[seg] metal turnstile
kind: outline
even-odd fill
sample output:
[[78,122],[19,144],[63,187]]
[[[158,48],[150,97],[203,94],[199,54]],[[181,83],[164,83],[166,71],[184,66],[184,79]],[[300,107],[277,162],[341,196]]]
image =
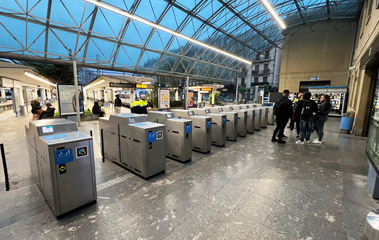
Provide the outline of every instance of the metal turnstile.
[[262,108],[261,126],[261,128],[267,128],[268,118],[268,107],[264,106],[260,108]]
[[[103,148],[103,152],[105,159],[110,160],[124,167],[142,177],[146,179],[161,173],[165,172],[166,165],[166,161],[165,157],[166,153],[165,133],[165,126],[161,124],[149,122],[147,120],[146,115],[132,114],[113,114],[108,118],[100,118],[101,123],[99,124],[100,130],[103,134],[101,141]],[[107,129],[108,124],[109,125],[114,127],[108,129],[118,129],[117,133],[106,134]],[[112,158],[108,159],[106,156],[113,155],[118,155],[118,161]],[[112,146],[106,147],[107,145],[115,144],[118,138],[119,147]],[[116,153],[110,153],[110,151],[116,151]]]
[[261,123],[262,113],[263,112],[262,108],[258,107],[256,107],[252,104],[248,104],[250,105],[246,105],[250,108],[248,109],[254,109],[255,111],[254,128],[256,131],[260,131],[261,127]]
[[234,105],[232,106],[234,110],[246,110],[247,112],[248,117],[247,118],[246,132],[249,133],[253,134],[254,132],[254,128],[255,114],[255,110],[253,109],[248,108],[248,106],[246,105]]
[[172,113],[173,111],[175,117],[192,120],[192,149],[203,153],[207,153],[211,151],[211,139],[212,121],[211,117],[205,116],[196,116],[194,112],[191,110],[172,110]]
[[248,116],[247,110],[243,109],[244,110],[233,110],[235,109],[231,106],[224,106],[221,108],[225,111],[234,111],[238,113],[238,118],[237,131],[237,135],[241,137],[245,137],[246,135],[247,126]]
[[268,110],[268,116],[267,123],[270,125],[274,125],[275,123],[275,116],[273,108],[273,106],[267,106]]
[[211,144],[217,146],[221,147],[225,146],[226,140],[226,124],[227,120],[226,118],[226,114],[216,113],[211,113],[209,109],[192,109],[197,115],[210,116],[212,119],[211,141]]
[[29,158],[32,172],[32,177],[36,182],[51,209],[57,218],[73,210],[88,204],[96,202],[97,195],[92,137],[83,133],[78,131],[76,123],[65,119],[48,119],[50,120],[31,121],[25,128],[28,145]]
[[191,161],[192,155],[192,121],[187,119],[183,119],[175,118],[173,113],[169,112],[153,111],[149,111],[147,117],[149,121],[158,123],[165,124],[166,142],[167,149],[166,156],[175,160],[182,162],[186,162]]
[[237,139],[238,118],[238,114],[237,112],[223,111],[224,110],[220,107],[212,107],[210,108],[206,108],[206,110],[208,110],[212,113],[221,113],[226,115],[226,140],[232,141],[236,141]]

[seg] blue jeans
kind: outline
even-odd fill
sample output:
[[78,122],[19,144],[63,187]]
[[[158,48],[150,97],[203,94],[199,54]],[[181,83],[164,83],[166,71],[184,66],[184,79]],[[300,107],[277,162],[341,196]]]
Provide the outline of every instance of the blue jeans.
[[318,135],[318,140],[321,141],[322,141],[324,134],[324,125],[325,123],[328,119],[328,115],[324,115],[326,116],[318,116],[318,119],[316,121],[316,127],[318,128],[316,128]]
[[300,122],[300,141],[303,142],[304,140],[309,141],[310,139],[312,127],[312,119],[301,119]]

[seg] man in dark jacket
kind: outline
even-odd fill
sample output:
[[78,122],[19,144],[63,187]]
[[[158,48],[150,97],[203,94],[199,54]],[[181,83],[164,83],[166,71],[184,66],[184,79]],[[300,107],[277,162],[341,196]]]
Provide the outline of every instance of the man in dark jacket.
[[[289,95],[289,90],[284,90],[283,92],[283,96],[276,102],[274,108],[274,112],[276,116],[276,127],[273,134],[271,142],[277,142],[282,144],[286,143],[282,139],[284,135],[284,131],[288,121],[292,116],[293,111],[292,106],[292,102],[288,99]],[[275,137],[278,136],[278,139]]]
[[299,102],[296,108],[295,113],[296,115],[300,116],[300,140],[296,141],[297,144],[300,144],[309,143],[310,138],[312,129],[312,124],[313,116],[316,114],[317,110],[317,104],[309,98],[313,95],[309,92],[303,94],[303,100],[299,101]]
[[116,114],[119,114],[121,111],[122,102],[119,96],[120,95],[116,95],[116,98],[114,102],[115,110]]

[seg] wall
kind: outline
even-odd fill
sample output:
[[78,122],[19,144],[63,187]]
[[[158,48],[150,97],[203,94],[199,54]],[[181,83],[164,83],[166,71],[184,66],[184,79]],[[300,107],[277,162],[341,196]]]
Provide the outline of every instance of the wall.
[[300,81],[312,81],[311,77],[320,77],[319,81],[331,81],[331,86],[347,86],[348,72],[356,28],[356,21],[350,20],[335,20],[333,21],[323,21],[314,23],[310,26],[306,25],[301,25],[287,30],[284,36],[282,51],[282,56],[279,88],[279,92],[287,89],[293,92],[299,92]]
[[[351,75],[349,85],[350,98],[349,98],[347,110],[355,113],[355,118],[353,128],[354,135],[367,136],[369,117],[369,109],[371,106],[371,100],[373,92],[373,84],[376,77],[376,69],[368,69],[361,60],[364,55],[369,49],[371,45],[377,38],[379,34],[379,11],[376,7],[376,1],[374,0],[368,1],[366,0],[363,5],[358,24],[359,28],[357,34],[354,49],[354,54],[350,73]],[[379,68],[379,64],[376,64],[376,68]]]

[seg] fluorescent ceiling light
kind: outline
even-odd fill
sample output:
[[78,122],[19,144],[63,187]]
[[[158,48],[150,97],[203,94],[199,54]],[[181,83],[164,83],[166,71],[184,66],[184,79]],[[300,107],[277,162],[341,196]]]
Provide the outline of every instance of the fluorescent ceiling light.
[[238,60],[247,64],[252,64],[252,62],[248,60],[222,50],[204,43],[202,42],[187,36],[162,26],[140,17],[129,13],[123,10],[121,10],[110,5],[99,2],[95,0],[83,0],[85,1],[92,4],[97,6],[108,10],[124,16],[142,23],[157,29],[164,31],[173,35],[194,43],[201,46],[212,50],[219,53]]
[[92,84],[88,86],[83,87],[85,88],[85,89],[93,87],[102,83],[106,81],[103,79],[98,82],[93,84]]
[[24,72],[25,75],[29,77],[44,83],[52,86],[56,87],[56,84],[53,84],[53,83],[38,76],[30,72]]
[[267,0],[259,0],[261,3],[269,13],[272,17],[283,30],[286,29],[286,25],[285,24],[274,9],[273,8]]
[[152,82],[141,82],[141,84],[148,85],[152,84]]

